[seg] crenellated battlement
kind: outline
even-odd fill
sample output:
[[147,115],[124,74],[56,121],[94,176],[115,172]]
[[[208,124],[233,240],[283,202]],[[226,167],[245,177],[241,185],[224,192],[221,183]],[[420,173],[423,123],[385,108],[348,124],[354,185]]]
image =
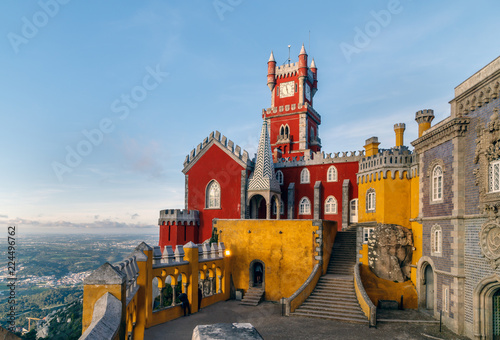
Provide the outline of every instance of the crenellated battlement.
[[274,165],[276,169],[281,168],[291,167],[312,165],[327,164],[347,162],[357,162],[361,160],[364,155],[364,150],[357,151],[352,151],[332,153],[325,154],[324,152],[314,152],[310,151],[301,156],[280,158]]
[[262,113],[263,117],[274,114],[286,112],[304,111],[304,110],[308,111],[314,115],[320,120],[322,116],[308,103],[306,102],[302,104],[301,103],[288,105],[275,106],[268,108],[262,110]]
[[[416,111],[415,118],[419,123],[419,120],[424,121],[426,122],[433,119],[434,117],[434,110],[430,109],[426,109],[422,110]],[[432,116],[432,119],[431,118]]]
[[199,210],[193,210],[167,209],[160,211],[160,216],[158,221],[158,225],[178,224],[195,225],[199,225]]
[[229,152],[238,158],[248,166],[253,166],[249,158],[249,154],[246,150],[242,150],[242,148],[229,139],[224,135],[221,135],[220,131],[214,131],[216,132],[211,132],[209,136],[205,138],[202,142],[187,155],[183,164],[185,169],[196,158],[203,153],[212,142],[217,143],[224,148]]
[[282,78],[295,75],[296,71],[297,73],[299,69],[299,63],[297,62],[295,63],[285,64],[281,66],[277,66],[275,69],[275,74],[277,78]]
[[[358,183],[368,181],[375,179],[386,178],[388,171],[391,171],[393,180],[395,177],[396,172],[399,173],[399,177],[402,179],[405,172],[408,179],[418,175],[418,165],[417,154],[408,149],[409,148],[405,146],[388,149],[379,149],[378,153],[372,156],[363,158],[359,161]],[[372,177],[374,173],[376,177]]]

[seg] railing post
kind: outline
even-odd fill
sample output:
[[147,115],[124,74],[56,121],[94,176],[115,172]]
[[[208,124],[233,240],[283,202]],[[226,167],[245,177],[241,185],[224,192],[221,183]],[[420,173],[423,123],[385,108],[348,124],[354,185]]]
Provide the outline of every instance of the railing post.
[[172,290],[172,301],[171,306],[175,306],[176,304],[175,305],[176,295],[176,286],[173,284],[171,284]]

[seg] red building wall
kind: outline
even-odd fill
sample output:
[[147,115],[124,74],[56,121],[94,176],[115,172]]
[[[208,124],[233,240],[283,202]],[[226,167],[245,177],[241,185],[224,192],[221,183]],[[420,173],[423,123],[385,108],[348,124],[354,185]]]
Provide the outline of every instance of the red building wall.
[[[282,201],[285,206],[284,214],[280,216],[283,220],[287,215],[288,187],[291,182],[295,183],[294,218],[299,219],[312,219],[314,212],[314,186],[317,181],[321,181],[322,185],[321,200],[321,211],[320,218],[327,220],[337,221],[340,230],[342,226],[342,187],[344,179],[350,179],[350,185],[349,200],[357,198],[357,191],[356,174],[358,170],[358,162],[344,162],[346,163],[324,164],[275,169],[282,171],[284,176],[284,183],[281,187],[282,195]],[[326,198],[332,194],[337,200],[337,214],[324,214],[324,205]],[[300,200],[306,195],[311,203],[311,214],[305,215],[299,215],[299,206]],[[338,178],[336,182],[327,182],[327,171],[332,164],[337,168]],[[310,182],[306,184],[300,184],[300,176],[301,172],[305,167],[309,170],[310,176]]]
[[[245,169],[215,143],[205,153],[187,172],[188,178],[188,210],[198,210],[200,213],[200,226],[199,239],[192,242],[200,243],[211,237],[212,231],[212,221],[214,218],[237,219],[241,218],[241,171]],[[214,179],[217,181],[221,188],[221,204],[220,209],[206,209],[206,189],[209,182]]]

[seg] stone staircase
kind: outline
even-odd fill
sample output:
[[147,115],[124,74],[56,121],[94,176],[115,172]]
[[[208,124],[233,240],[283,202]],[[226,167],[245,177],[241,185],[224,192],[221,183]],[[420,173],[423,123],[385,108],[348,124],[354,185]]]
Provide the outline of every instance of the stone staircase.
[[240,303],[242,305],[257,306],[263,298],[264,293],[264,289],[259,287],[250,287],[247,291]]
[[319,280],[314,290],[305,302],[290,315],[312,317],[342,321],[368,324],[368,320],[361,309],[358,302],[355,294],[354,285],[353,268],[356,262],[356,229],[336,233],[337,235],[333,248],[331,257],[326,275],[322,276]]

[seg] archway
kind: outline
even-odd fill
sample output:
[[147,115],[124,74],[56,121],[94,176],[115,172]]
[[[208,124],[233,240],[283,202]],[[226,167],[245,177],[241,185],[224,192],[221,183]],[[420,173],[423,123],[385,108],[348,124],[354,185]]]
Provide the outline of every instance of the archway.
[[500,339],[500,277],[494,274],[482,280],[476,287],[473,292],[474,316],[474,333],[481,339]]
[[265,288],[265,265],[262,261],[258,260],[254,260],[250,263],[249,270],[249,287],[254,287]]
[[434,310],[434,275],[432,267],[428,264],[425,268],[424,274],[425,286],[425,308],[428,310]]
[[257,194],[253,196],[252,196],[249,203],[250,218],[253,219],[266,219],[266,201],[264,197],[261,195]]

